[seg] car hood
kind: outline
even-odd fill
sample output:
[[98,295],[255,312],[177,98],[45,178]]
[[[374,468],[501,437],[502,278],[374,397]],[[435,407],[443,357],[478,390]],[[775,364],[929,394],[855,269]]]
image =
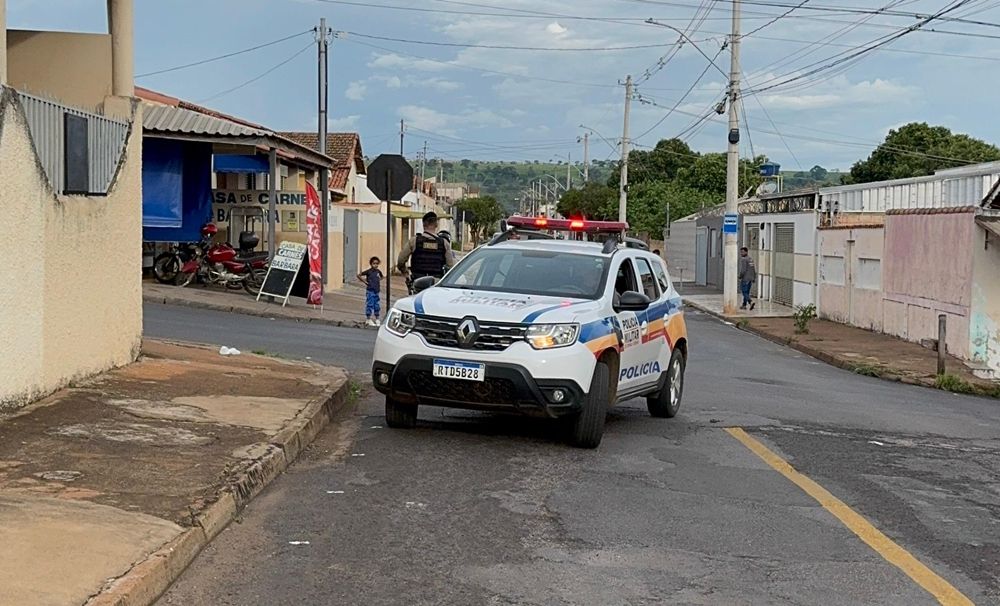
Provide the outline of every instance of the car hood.
[[600,307],[600,303],[594,300],[508,293],[438,287],[432,287],[416,295],[399,301],[398,308],[430,316],[454,318],[473,316],[482,321],[517,323],[574,322],[589,314],[594,314]]

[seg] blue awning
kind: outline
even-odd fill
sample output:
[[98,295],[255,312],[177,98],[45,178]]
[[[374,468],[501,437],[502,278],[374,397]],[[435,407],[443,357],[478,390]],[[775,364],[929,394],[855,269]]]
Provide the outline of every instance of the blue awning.
[[243,173],[266,174],[270,173],[269,161],[267,157],[256,155],[214,155],[214,168],[215,172],[228,173]]

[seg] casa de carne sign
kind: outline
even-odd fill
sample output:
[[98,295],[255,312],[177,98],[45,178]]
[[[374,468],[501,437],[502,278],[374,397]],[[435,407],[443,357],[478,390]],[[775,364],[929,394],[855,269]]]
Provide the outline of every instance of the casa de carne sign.
[[[213,190],[213,203],[218,204],[243,205],[252,204],[269,205],[270,195],[268,191],[246,190]],[[276,205],[306,205],[306,193],[295,191],[290,192],[280,191],[277,194]]]

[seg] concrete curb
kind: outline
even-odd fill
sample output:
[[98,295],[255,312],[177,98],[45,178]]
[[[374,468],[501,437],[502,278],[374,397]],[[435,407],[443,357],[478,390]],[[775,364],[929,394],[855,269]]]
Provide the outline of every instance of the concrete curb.
[[164,296],[159,294],[149,294],[143,293],[143,302],[187,307],[268,318],[276,318],[305,323],[311,323],[341,327],[364,328],[365,324],[363,320],[339,320],[319,317],[311,318],[304,318],[284,315],[274,310],[257,309],[211,302],[195,301],[179,297]]
[[249,462],[230,484],[218,494],[217,500],[196,515],[194,525],[133,566],[128,572],[107,584],[102,591],[87,601],[85,606],[151,606],[185,570],[205,546],[221,532],[246,506],[257,495],[290,465],[347,402],[350,386],[345,373],[338,385],[328,385],[320,395],[308,403],[267,445],[265,454]]
[[[749,326],[741,326],[731,318],[690,301],[684,300],[685,304],[707,314],[731,324],[739,330],[755,335],[773,343],[793,349],[835,367],[853,373],[856,366],[853,362],[839,358],[833,355],[813,348],[790,339],[782,338]],[[935,382],[932,378],[919,379],[891,373],[887,373],[877,377],[883,380],[937,389]]]

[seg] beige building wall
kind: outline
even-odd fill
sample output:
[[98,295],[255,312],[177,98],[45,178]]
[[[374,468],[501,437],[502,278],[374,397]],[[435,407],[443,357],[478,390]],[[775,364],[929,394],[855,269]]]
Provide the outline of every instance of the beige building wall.
[[[378,213],[372,213],[360,212],[359,219],[360,243],[359,248],[359,270],[367,268],[369,259],[373,256],[377,256],[383,260],[383,273],[387,273],[395,264],[395,259],[386,260],[386,232],[385,215]],[[393,257],[398,256],[399,248],[394,245],[393,252]]]
[[343,227],[344,223],[344,208],[330,207],[328,239],[328,259],[327,282],[325,286],[325,291],[338,290],[343,287],[344,279],[344,265],[343,261],[344,235]]
[[852,229],[819,229],[818,313],[820,317],[876,331],[883,331],[883,324],[881,267],[884,241],[883,228],[856,228]]
[[8,85],[27,93],[59,101],[69,105],[92,111],[100,107],[112,92],[112,40],[110,35],[16,30],[7,30]]
[[4,183],[2,208],[11,215],[3,224],[8,231],[0,234],[0,255],[7,260],[0,269],[0,278],[7,287],[0,295],[0,335],[0,408],[16,407],[65,386],[71,381],[134,361],[140,350],[142,326],[141,271],[141,198],[141,135],[141,118],[136,115],[119,172],[107,197],[54,196],[36,157],[24,115],[6,90],[0,103],[3,126],[0,136],[0,182]]

